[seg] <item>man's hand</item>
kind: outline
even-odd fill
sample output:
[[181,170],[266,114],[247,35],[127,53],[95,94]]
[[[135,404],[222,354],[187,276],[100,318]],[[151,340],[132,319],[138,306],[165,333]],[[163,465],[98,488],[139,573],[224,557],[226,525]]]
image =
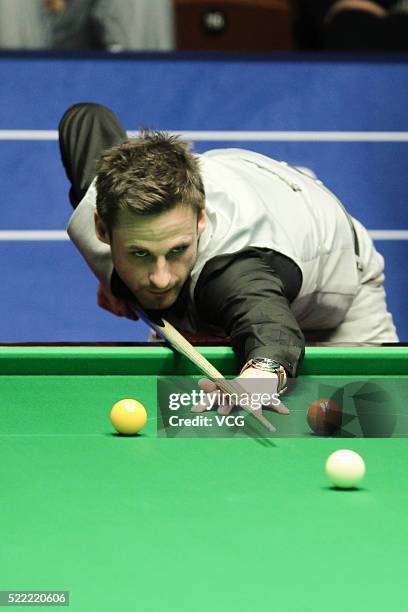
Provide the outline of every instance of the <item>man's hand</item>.
[[[262,406],[281,414],[289,415],[289,410],[281,401],[277,393],[278,381],[278,375],[254,368],[249,368],[231,382],[237,382],[237,395],[245,393],[249,395],[254,400],[253,404],[255,409],[256,400],[263,394],[270,397],[269,401],[262,402]],[[220,415],[228,415],[234,406],[234,404],[228,402],[228,398],[222,399],[223,395],[219,390],[216,383],[207,379],[200,379],[198,383],[201,389],[206,392],[206,400],[202,403],[196,405],[191,408],[192,412],[200,413],[210,409],[210,407],[214,405]],[[222,402],[214,403],[219,394]]]
[[97,302],[100,307],[120,317],[125,317],[132,320],[138,320],[138,317],[135,313],[130,302],[118,298],[113,295],[108,287],[104,284],[100,283],[97,293]]

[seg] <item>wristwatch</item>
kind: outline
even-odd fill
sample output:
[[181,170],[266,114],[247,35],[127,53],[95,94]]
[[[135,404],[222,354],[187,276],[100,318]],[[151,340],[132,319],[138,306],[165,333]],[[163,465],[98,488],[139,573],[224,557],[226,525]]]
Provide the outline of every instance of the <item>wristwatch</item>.
[[268,358],[253,358],[247,361],[241,370],[240,374],[241,374],[250,367],[261,370],[273,373],[278,376],[278,385],[277,389],[278,395],[282,393],[286,390],[287,376],[285,369],[280,363],[275,360]]

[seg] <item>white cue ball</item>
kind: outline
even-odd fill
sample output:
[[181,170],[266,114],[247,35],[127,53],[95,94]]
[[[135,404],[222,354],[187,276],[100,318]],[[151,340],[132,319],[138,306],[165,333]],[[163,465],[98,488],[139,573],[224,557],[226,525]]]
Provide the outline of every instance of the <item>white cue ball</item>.
[[355,487],[360,483],[364,476],[365,472],[365,463],[361,456],[357,453],[351,450],[337,450],[328,457],[325,467],[325,472],[332,484],[341,489],[346,489]]

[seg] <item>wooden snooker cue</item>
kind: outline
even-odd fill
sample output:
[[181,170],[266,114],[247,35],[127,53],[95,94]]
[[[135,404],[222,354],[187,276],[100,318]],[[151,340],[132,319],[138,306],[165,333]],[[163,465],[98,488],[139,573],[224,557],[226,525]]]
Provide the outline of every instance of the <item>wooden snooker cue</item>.
[[[174,326],[163,318],[147,314],[137,306],[136,313],[145,323],[151,327],[174,348],[186,357],[197,366],[200,371],[213,381],[217,380],[217,386],[224,392],[230,394],[236,394],[237,390],[236,384],[229,381],[195,348],[190,343]],[[255,411],[245,406],[239,406],[253,416],[265,427],[271,432],[275,432],[276,428],[270,423],[262,413],[262,409]]]

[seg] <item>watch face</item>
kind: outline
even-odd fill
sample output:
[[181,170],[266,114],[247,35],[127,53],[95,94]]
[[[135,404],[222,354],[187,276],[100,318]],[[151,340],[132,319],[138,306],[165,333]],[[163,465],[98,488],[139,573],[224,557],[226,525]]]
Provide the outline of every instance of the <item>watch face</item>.
[[280,368],[281,364],[278,362],[272,359],[268,358],[255,358],[251,361],[255,367],[259,367],[271,369]]

